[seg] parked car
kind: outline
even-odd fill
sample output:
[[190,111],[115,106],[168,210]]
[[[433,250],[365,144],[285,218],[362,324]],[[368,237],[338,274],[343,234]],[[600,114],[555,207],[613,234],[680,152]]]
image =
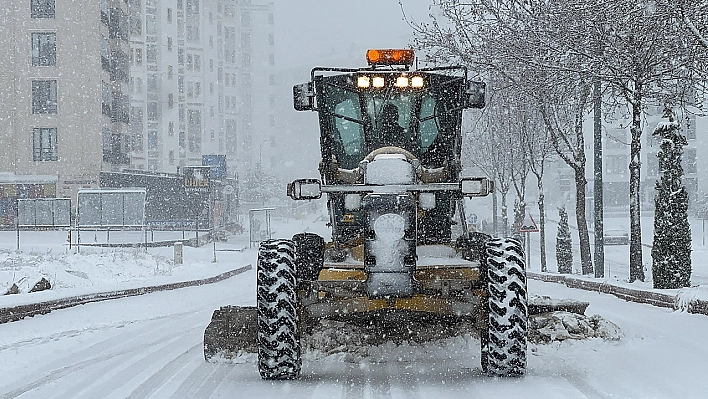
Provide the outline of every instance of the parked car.
[[603,237],[605,245],[629,245],[629,233],[626,229],[620,228],[612,228],[610,229],[604,230]]

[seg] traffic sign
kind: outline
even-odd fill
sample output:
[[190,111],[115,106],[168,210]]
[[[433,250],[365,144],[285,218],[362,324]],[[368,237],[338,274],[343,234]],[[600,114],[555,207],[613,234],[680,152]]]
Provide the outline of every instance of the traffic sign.
[[476,225],[477,221],[478,221],[478,217],[476,214],[472,213],[473,214],[468,215],[467,221],[469,224]]
[[539,232],[539,229],[534,220],[532,216],[530,214],[525,217],[523,221],[519,226],[517,230],[517,232],[522,233]]

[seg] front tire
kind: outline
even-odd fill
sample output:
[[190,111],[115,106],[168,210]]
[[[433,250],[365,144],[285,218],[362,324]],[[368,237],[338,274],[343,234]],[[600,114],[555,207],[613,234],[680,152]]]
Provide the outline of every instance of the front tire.
[[296,245],[296,267],[298,280],[303,281],[313,281],[318,279],[319,273],[323,266],[324,262],[324,247],[325,245],[324,238],[314,233],[300,233],[295,235],[292,238]]
[[520,376],[525,374],[527,361],[527,337],[528,315],[527,290],[524,255],[521,245],[516,239],[490,239],[486,244],[486,272],[488,288],[487,329],[481,333],[482,351],[482,369],[490,375],[503,377],[510,376]]
[[268,380],[277,379],[294,379],[299,377],[301,369],[301,354],[300,333],[298,323],[297,282],[295,268],[295,244],[289,240],[268,240],[261,243],[259,247],[257,275],[258,340],[258,366],[261,377]]

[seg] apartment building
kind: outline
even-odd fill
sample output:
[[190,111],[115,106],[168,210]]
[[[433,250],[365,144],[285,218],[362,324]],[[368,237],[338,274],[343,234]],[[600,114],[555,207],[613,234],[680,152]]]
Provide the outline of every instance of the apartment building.
[[0,87],[4,88],[0,93],[0,172],[30,176],[56,176],[56,192],[45,196],[72,196],[78,188],[97,186],[99,171],[117,169],[128,165],[128,65],[127,4],[123,0],[79,1],[33,0],[5,0],[0,8],[0,53]]
[[276,144],[274,107],[275,63],[272,3],[255,4],[248,0],[129,0],[130,30],[131,133],[133,139],[131,157],[132,168],[174,172],[178,166],[201,165],[203,154],[221,154],[227,156],[230,177],[261,165],[261,160],[266,159],[265,167],[270,167],[270,149]]
[[[631,141],[629,121],[620,118],[606,117],[603,123],[603,203],[606,212],[626,213],[629,205],[629,177],[630,145]],[[684,173],[683,182],[689,194],[689,200],[693,201],[708,193],[708,179],[702,178],[699,171],[708,168],[708,163],[698,156],[708,148],[708,118],[680,112],[677,118],[682,128],[682,133],[687,139],[688,145],[684,147],[682,162]],[[664,120],[662,106],[646,106],[642,121],[641,156],[641,174],[640,197],[643,210],[652,210],[654,205],[655,185],[660,176],[659,163],[657,155],[660,148],[660,141],[651,135],[658,123]],[[562,203],[571,204],[574,199],[575,190],[572,171],[561,161],[556,161],[550,169],[550,177],[560,184],[550,185],[550,198],[559,198]],[[592,209],[593,169],[593,137],[592,122],[589,116],[584,125],[585,137],[585,150],[588,161],[586,165],[587,189],[587,209]]]

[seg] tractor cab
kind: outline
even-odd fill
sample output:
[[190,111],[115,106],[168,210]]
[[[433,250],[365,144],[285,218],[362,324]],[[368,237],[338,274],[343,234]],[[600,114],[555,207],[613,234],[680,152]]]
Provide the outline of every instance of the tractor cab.
[[[456,66],[412,70],[414,59],[414,50],[369,50],[366,57],[370,67],[357,69],[333,68],[313,68],[310,81],[293,87],[295,110],[313,110],[319,113],[321,152],[320,173],[327,192],[335,243],[347,246],[360,242],[364,232],[365,216],[360,206],[368,185],[445,183],[458,189],[461,166],[461,121],[464,108],[484,108],[485,88],[484,82],[468,81],[466,67]],[[451,238],[451,222],[455,209],[454,200],[460,198],[458,190],[446,190],[441,186],[430,186],[416,193],[415,199],[424,199],[424,206],[416,223],[418,244],[450,243]],[[300,180],[290,185],[289,194],[296,199],[302,199],[300,187],[315,182]],[[473,195],[486,195],[491,189],[491,181],[479,178],[481,190]],[[313,190],[316,196],[320,196],[321,186]],[[408,165],[395,161],[396,157],[405,160]],[[372,164],[378,159],[380,166]],[[355,185],[345,189],[342,185]]]

